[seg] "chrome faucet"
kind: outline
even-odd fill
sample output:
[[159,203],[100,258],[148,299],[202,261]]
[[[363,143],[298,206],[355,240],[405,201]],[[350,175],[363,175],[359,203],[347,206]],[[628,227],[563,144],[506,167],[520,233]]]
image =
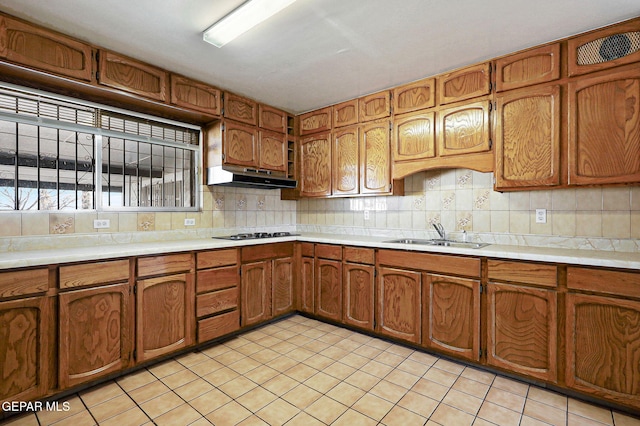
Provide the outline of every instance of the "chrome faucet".
[[442,240],[446,240],[446,233],[444,228],[442,224],[440,223],[434,223],[433,226],[436,230]]

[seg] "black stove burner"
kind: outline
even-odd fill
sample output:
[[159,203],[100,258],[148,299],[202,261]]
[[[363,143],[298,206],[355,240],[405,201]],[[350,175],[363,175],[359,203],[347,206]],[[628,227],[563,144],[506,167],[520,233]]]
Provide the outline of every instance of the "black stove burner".
[[285,232],[281,231],[282,232],[276,232],[270,233],[266,232],[246,233],[242,233],[228,236],[214,237],[219,239],[238,240],[244,240],[266,238],[271,238],[291,236],[300,235],[298,234],[294,234],[289,232]]

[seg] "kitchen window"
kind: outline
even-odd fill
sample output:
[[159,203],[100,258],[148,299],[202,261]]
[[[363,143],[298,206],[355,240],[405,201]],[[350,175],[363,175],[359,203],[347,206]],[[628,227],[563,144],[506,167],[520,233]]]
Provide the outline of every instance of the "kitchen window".
[[49,210],[97,210],[194,211],[198,209],[198,169],[200,154],[200,131],[198,127],[98,105],[9,85],[0,85],[0,211]]

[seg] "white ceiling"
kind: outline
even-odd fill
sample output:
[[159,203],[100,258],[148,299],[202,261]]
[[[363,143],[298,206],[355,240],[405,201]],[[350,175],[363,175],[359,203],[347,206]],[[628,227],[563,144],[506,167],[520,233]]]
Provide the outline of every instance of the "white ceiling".
[[84,40],[283,109],[293,113],[300,113],[450,70],[640,15],[640,2],[636,0],[300,0],[220,49],[202,41],[202,32],[245,0],[0,0],[0,10]]

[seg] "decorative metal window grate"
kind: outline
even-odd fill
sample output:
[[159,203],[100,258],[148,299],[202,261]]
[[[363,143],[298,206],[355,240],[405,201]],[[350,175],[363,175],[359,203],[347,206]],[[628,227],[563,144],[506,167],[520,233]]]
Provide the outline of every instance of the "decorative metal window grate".
[[101,106],[87,105],[37,92],[0,86],[0,210],[141,210],[189,211],[198,209],[197,188],[197,173],[199,161],[199,129],[186,125],[106,109]]
[[613,36],[597,39],[579,46],[577,50],[577,65],[589,65],[607,62],[629,55],[640,50],[640,32],[637,31],[611,35]]

